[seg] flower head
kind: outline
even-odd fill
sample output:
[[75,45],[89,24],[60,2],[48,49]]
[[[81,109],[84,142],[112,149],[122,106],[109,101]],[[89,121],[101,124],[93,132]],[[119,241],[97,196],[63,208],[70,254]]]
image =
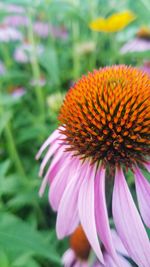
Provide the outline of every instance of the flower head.
[[136,33],[136,37],[124,44],[120,51],[123,54],[131,52],[141,52],[150,50],[150,29],[145,27],[146,28],[140,28],[138,32]]
[[105,190],[105,181],[114,179],[114,185],[112,195],[112,209],[113,217],[116,229],[130,257],[137,263],[139,267],[146,267],[150,266],[150,260],[149,256],[150,248],[150,243],[143,224],[128,187],[125,175],[127,168],[131,170],[134,176],[137,196],[140,211],[145,224],[150,228],[150,185],[142,173],[143,168],[150,172],[150,79],[147,74],[138,69],[122,65],[120,66],[114,66],[101,69],[82,77],[69,91],[66,96],[59,115],[60,126],[47,140],[43,145],[37,155],[37,159],[46,147],[49,147],[47,152],[41,164],[40,175],[42,175],[46,165],[53,155],[53,158],[45,176],[40,191],[41,196],[47,183],[51,184],[49,192],[49,199],[53,209],[58,211],[56,226],[57,234],[59,238],[69,235],[76,229],[80,222],[92,248],[97,256],[100,262],[104,264],[104,260],[99,241],[100,239],[105,249],[117,266],[120,266],[116,252],[114,248],[109,223],[106,203]]
[[47,38],[49,36],[49,32],[50,28],[48,23],[40,21],[36,21],[34,24],[34,31],[37,35],[38,36],[42,38]]
[[143,66],[141,67],[141,71],[142,70],[148,74],[150,77],[150,61],[145,61]]
[[27,16],[23,15],[10,15],[6,17],[5,16],[4,22],[6,25],[14,27],[28,26],[29,22],[29,18]]
[[6,42],[17,41],[21,41],[23,37],[22,38],[22,33],[16,29],[12,27],[6,26],[8,25],[1,25],[0,28],[0,40],[1,42],[5,42],[8,43]]
[[90,28],[95,31],[102,32],[115,32],[119,31],[123,29],[130,23],[134,20],[135,20],[136,16],[130,11],[125,11],[118,13],[114,13],[114,14],[107,18],[100,17],[92,21],[89,25]]
[[90,245],[83,230],[81,226],[78,226],[76,230],[74,232],[70,237],[70,249],[67,250],[63,256],[62,261],[65,267],[70,267],[74,264],[76,264],[78,266],[88,267],[88,259],[90,252]]
[[[115,263],[114,262],[110,256],[104,248],[101,250],[103,250],[103,254],[105,261],[105,265],[102,265],[94,255],[90,255],[92,254],[92,250],[89,243],[87,238],[80,224],[70,237],[70,247],[64,254],[62,258],[62,263],[64,267],[70,267],[74,266],[79,267],[116,267]],[[114,246],[117,253],[118,262],[119,262],[121,267],[132,267],[129,263],[126,258],[130,257],[129,256],[125,248],[115,230],[111,230],[111,233],[113,241]]]
[[143,162],[150,153],[149,116],[150,116],[149,101],[150,88],[147,85],[148,77],[134,68],[129,68],[122,66],[108,67],[90,74],[86,77],[83,77],[68,93],[60,111],[59,120],[66,127],[61,131],[65,136],[65,142],[68,146],[67,150],[83,159],[84,158],[90,158],[92,163],[102,161],[104,165],[107,165],[115,167],[122,164],[129,168],[136,162]]
[[26,94],[26,89],[23,87],[13,87],[9,89],[9,93],[11,94],[14,99],[19,99]]
[[[14,58],[17,62],[22,63],[27,63],[31,61],[29,60],[31,60],[34,47],[28,42],[24,41],[23,43],[16,47],[14,54]],[[40,44],[36,46],[36,50],[37,56],[41,55],[43,53],[44,49],[44,47]]]

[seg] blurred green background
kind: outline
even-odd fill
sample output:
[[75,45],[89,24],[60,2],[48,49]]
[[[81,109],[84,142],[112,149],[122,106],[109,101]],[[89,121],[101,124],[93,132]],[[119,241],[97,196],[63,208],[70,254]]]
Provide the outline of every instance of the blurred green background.
[[[149,19],[150,5],[148,0],[140,0],[136,1],[130,0],[61,0],[19,0],[9,1],[2,0],[0,4],[0,267],[36,267],[61,266],[61,257],[68,245],[66,240],[58,241],[55,232],[55,215],[48,204],[48,189],[41,200],[38,195],[41,181],[38,177],[39,162],[35,162],[35,155],[45,139],[58,125],[57,118],[60,106],[63,100],[65,93],[69,88],[81,75],[100,67],[115,64],[127,64],[142,68],[149,72],[150,66],[150,23]],[[98,17],[108,17],[117,12],[121,12],[127,10],[131,10],[137,18],[125,28],[114,32],[91,31],[89,23]]]

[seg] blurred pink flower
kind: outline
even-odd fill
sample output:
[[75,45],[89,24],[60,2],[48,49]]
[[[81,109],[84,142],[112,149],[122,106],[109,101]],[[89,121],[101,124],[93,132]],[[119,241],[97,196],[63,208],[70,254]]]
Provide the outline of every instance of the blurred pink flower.
[[33,29],[34,27],[34,31],[39,37],[44,38],[48,37],[49,33],[49,28],[50,30],[49,25],[49,24],[45,22],[40,21],[36,21],[34,24]]
[[56,26],[50,25],[50,33],[52,37],[57,38],[63,39],[66,40],[68,36],[68,33],[65,27],[63,26]]
[[150,75],[150,61],[146,61],[142,67],[140,68],[149,75]]
[[38,21],[37,20],[34,24],[34,31],[39,37],[43,38],[47,38],[49,35],[55,38],[66,39],[68,35],[67,30],[66,31],[65,27],[61,26],[55,26],[46,22]]
[[10,15],[6,17],[5,16],[4,22],[5,24],[13,27],[28,26],[29,20],[27,16],[23,15]]
[[129,41],[125,44],[123,46],[120,51],[123,54],[131,52],[141,52],[145,51],[150,50],[150,40],[143,39],[139,38],[135,38],[135,39]]
[[16,87],[18,88],[13,88],[13,90],[11,92],[12,97],[16,99],[18,99],[22,97],[24,94],[25,96],[26,90],[24,87]]
[[23,38],[22,33],[18,30],[12,27],[4,25],[1,25],[0,28],[0,42],[4,42],[17,41],[21,41]]
[[0,3],[0,9],[4,10],[9,13],[24,13],[25,11],[24,7],[20,5],[10,4],[4,3]]
[[[25,42],[20,45],[21,46],[16,47],[15,51],[14,52],[14,58],[17,62],[22,63],[28,63],[31,59],[32,55],[33,47],[30,43]],[[37,55],[41,55],[43,53],[44,49],[45,48],[41,45],[37,45],[36,47],[36,51]]]
[[41,76],[39,80],[32,79],[30,83],[32,86],[35,86],[39,85],[41,87],[45,86],[46,82],[46,79],[45,78]]

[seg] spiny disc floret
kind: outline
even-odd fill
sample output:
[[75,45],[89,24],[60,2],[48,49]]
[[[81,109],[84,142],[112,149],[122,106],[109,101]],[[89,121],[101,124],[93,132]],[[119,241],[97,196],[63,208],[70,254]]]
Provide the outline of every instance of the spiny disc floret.
[[72,151],[74,155],[78,155],[82,158],[91,158],[93,163],[101,160],[105,163],[109,163],[111,165],[123,164],[127,166],[130,166],[136,162],[144,162],[150,155],[150,80],[149,76],[136,68],[119,65],[96,70],[83,77],[68,91],[60,112],[59,119],[64,127],[63,133],[66,137],[64,141],[68,146],[68,150]]

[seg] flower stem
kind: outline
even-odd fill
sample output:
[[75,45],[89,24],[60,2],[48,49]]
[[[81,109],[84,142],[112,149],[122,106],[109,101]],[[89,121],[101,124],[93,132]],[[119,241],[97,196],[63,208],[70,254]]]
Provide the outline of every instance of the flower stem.
[[26,177],[24,169],[20,160],[20,158],[18,154],[18,153],[14,140],[11,128],[10,122],[9,121],[5,127],[4,133],[5,135],[6,141],[7,139],[7,144],[8,150],[10,157],[14,163],[16,167],[17,172],[20,174],[21,179],[27,180],[26,179]]
[[[5,138],[7,143],[8,154],[9,154],[11,159],[15,166],[20,178],[21,178],[21,183],[22,181],[26,182],[27,180],[27,179],[24,168],[20,159],[16,146],[13,135],[11,127],[11,125],[10,121],[8,121],[5,126],[4,131]],[[3,45],[2,49],[4,57],[4,61],[7,68],[8,69],[10,69],[12,63],[6,48]],[[0,116],[3,116],[4,112],[4,108],[1,102],[0,109]],[[1,83],[0,85],[1,89],[3,87]],[[2,96],[0,91],[0,93],[0,99]]]
[[[73,21],[72,23],[72,27],[73,43],[73,56],[72,54],[73,58],[73,78],[74,82],[78,77],[79,79],[80,73],[80,57],[76,51],[76,45],[78,41],[79,43],[79,23],[77,21]],[[74,0],[73,3],[76,8],[79,4],[79,1],[78,0]]]
[[79,26],[77,22],[73,22],[72,26],[73,40],[73,80],[76,80],[80,75],[80,59],[78,53],[76,51],[76,44],[78,40],[79,34]]
[[40,85],[40,70],[39,65],[37,59],[37,54],[36,47],[33,30],[33,27],[31,13],[29,10],[29,20],[28,35],[29,41],[32,47],[31,65],[33,76],[33,78],[35,82],[35,92],[39,109],[40,111],[40,117],[43,122],[45,119],[45,108],[44,97],[41,86]]

